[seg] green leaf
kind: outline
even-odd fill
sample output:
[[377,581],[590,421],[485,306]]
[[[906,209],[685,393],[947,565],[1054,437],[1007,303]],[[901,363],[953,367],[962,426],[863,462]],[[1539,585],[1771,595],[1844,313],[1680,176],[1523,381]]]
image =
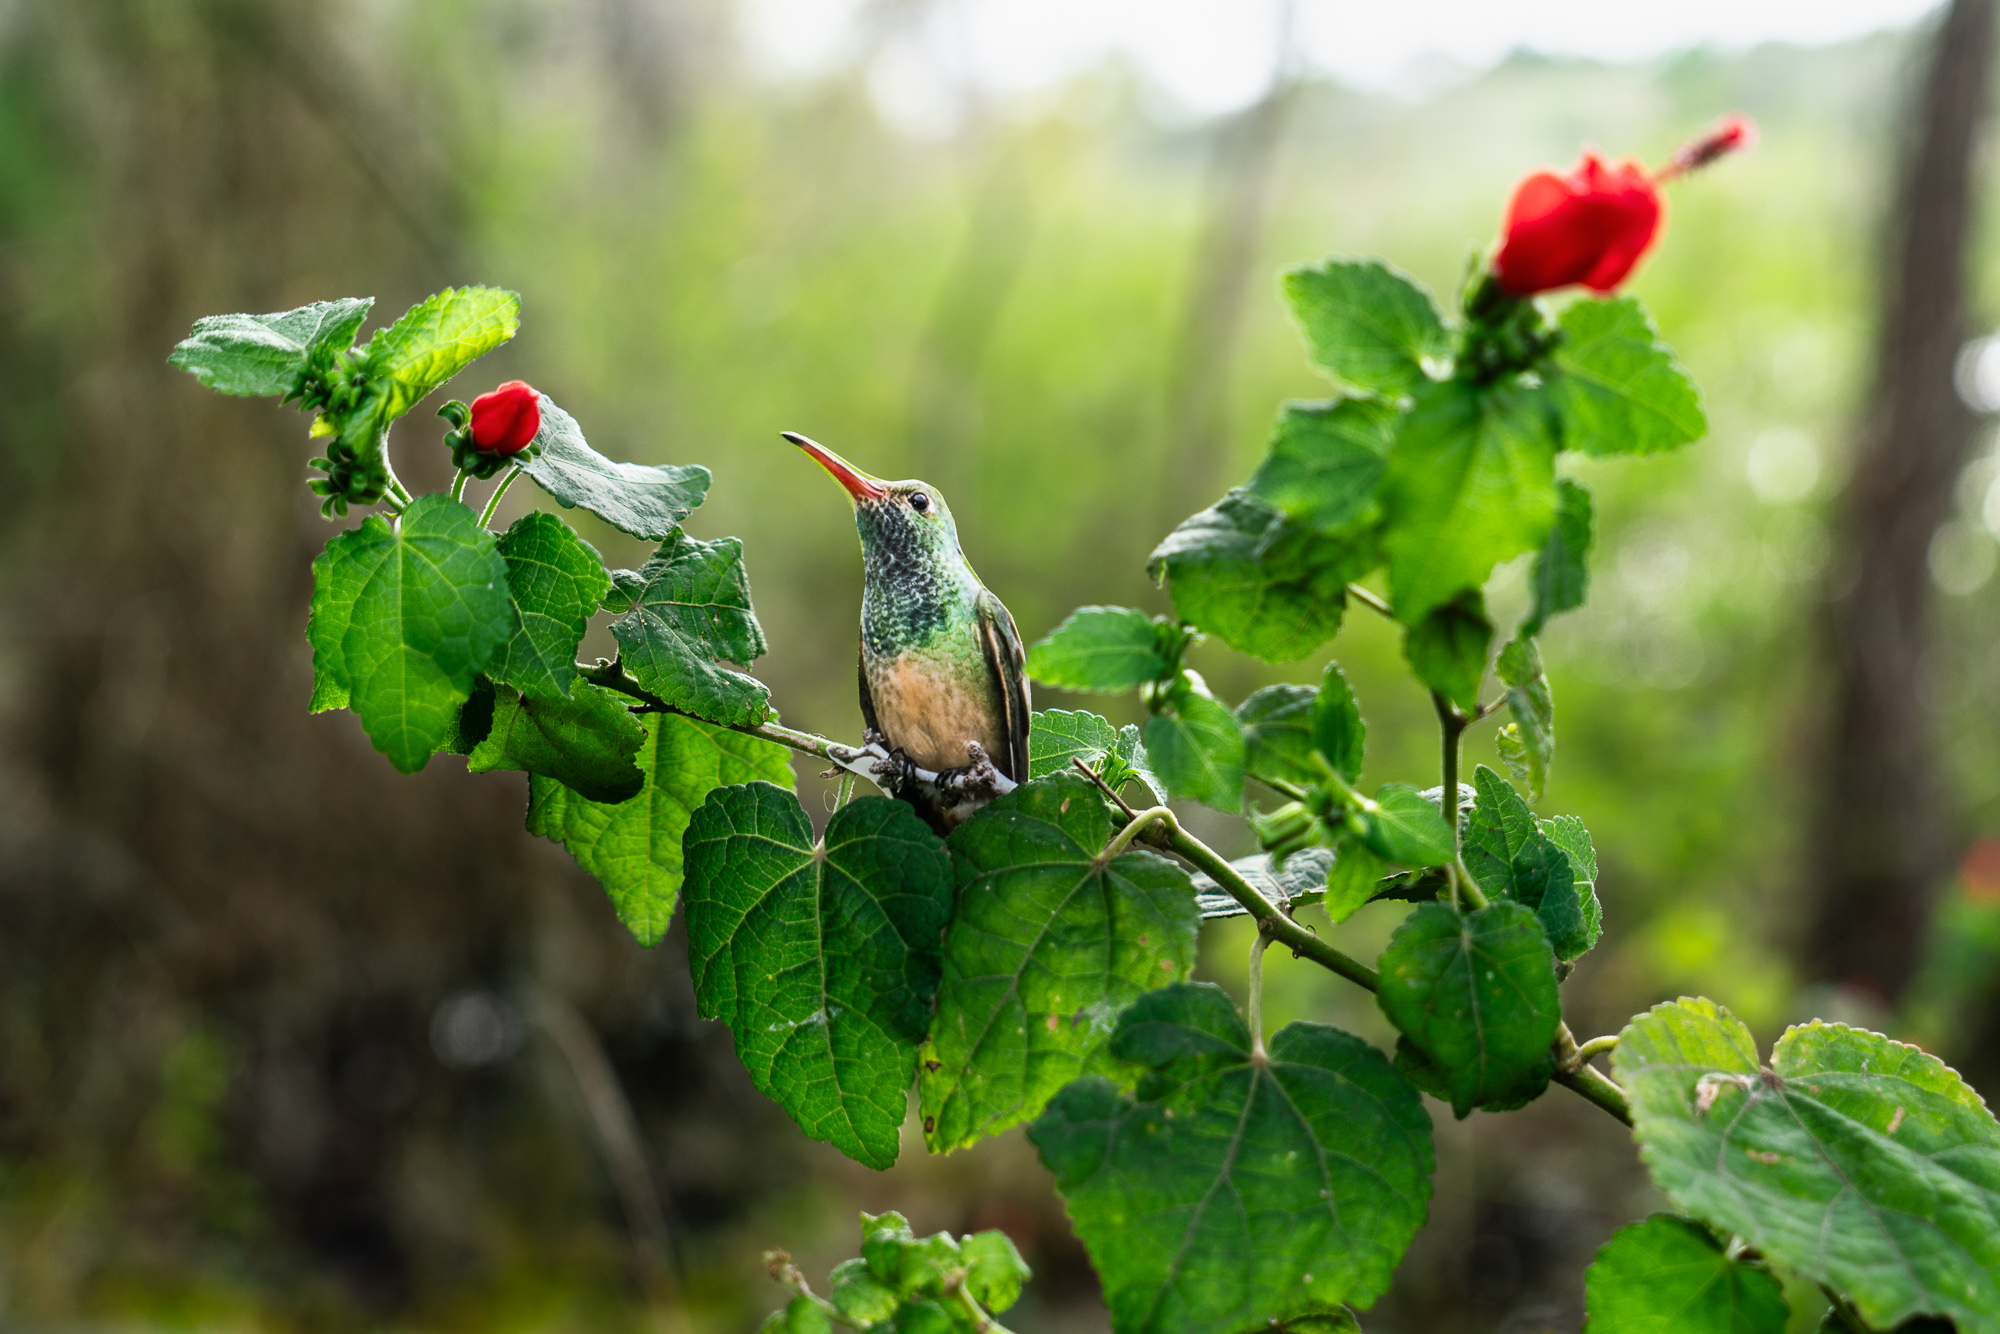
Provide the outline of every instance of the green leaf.
[[1642,1156],[1656,1183],[1679,1208],[1719,1230],[1740,1236],[1766,1258],[1846,1296],[1871,1328],[1884,1330],[1920,1313],[1948,1317],[1962,1334],[2000,1332],[2000,1124],[1954,1071],[1917,1049],[1862,1030],[1816,1022],[1787,1030],[1763,1068],[1750,1031],[1726,1010],[1705,999],[1685,999],[1656,1007],[1626,1026],[1613,1057],[1615,1077],[1628,1094]]
[[509,688],[498,691],[489,731],[468,755],[467,769],[474,774],[511,769],[552,778],[590,801],[615,804],[637,796],[645,781],[634,759],[646,739],[645,728],[628,710],[628,698],[588,683],[579,683],[570,698],[524,696]]
[[1423,386],[1396,437],[1382,485],[1387,520],[1383,540],[1396,616],[1406,625],[1419,624],[1430,611],[1485,583],[1496,563],[1544,545],[1555,514],[1554,447],[1540,400],[1518,386],[1498,385],[1480,389],[1457,381]]
[[1533,561],[1530,580],[1532,602],[1530,614],[1517,633],[1525,639],[1539,634],[1550,616],[1582,606],[1588,590],[1588,557],[1593,541],[1594,522],[1591,492],[1580,483],[1566,477],[1556,479],[1556,514],[1546,542]]
[[964,1237],[959,1244],[961,1258],[965,1268],[965,1289],[988,1312],[1004,1312],[1016,1302],[1030,1272],[1011,1239],[1001,1230],[989,1230]]
[[[1511,1083],[1482,1095],[1476,1105],[1481,1111],[1498,1112],[1517,1110],[1537,1100],[1545,1091],[1555,1071],[1555,1056],[1551,1049],[1543,1057]],[[1417,1089],[1447,1104],[1455,1097],[1447,1075],[1405,1037],[1398,1037],[1393,1059],[1394,1068]]]
[[1464,835],[1463,861],[1486,895],[1514,900],[1535,912],[1559,960],[1572,963],[1596,943],[1599,931],[1595,913],[1587,913],[1583,902],[1587,894],[1595,907],[1595,896],[1563,847],[1545,834],[1523,799],[1491,769],[1481,764],[1474,773],[1478,798]]
[[354,708],[374,745],[403,773],[417,773],[455,728],[460,706],[471,696],[474,678],[511,634],[516,619],[506,592],[507,570],[493,539],[465,506],[440,493],[417,498],[394,529],[378,514],[332,540],[314,563],[314,592],[308,636],[314,650],[316,710],[344,705]]
[[1375,897],[1383,879],[1394,873],[1395,867],[1363,844],[1351,841],[1339,850],[1327,876],[1323,902],[1324,909],[1334,924],[1338,924]]
[[1029,741],[1029,778],[1062,772],[1073,772],[1072,760],[1080,760],[1094,769],[1115,791],[1134,779],[1143,783],[1164,803],[1167,795],[1152,772],[1137,728],[1129,724],[1121,730],[1099,716],[1085,711],[1049,710],[1032,714]]
[[620,919],[643,946],[655,946],[667,930],[683,879],[683,835],[692,812],[714,787],[764,780],[789,789],[793,778],[787,751],[777,744],[676,714],[650,713],[640,719],[647,735],[636,758],[647,784],[639,796],[618,804],[596,803],[548,778],[531,779],[527,831],[563,843],[575,860],[604,886]]
[[1373,521],[1379,512],[1376,490],[1399,415],[1398,409],[1375,399],[1348,398],[1322,403],[1288,403],[1282,408],[1266,457],[1248,484],[1249,493],[1279,512],[1325,535],[1340,536]]
[[496,688],[491,680],[482,675],[475,678],[471,696],[460,709],[455,723],[438,747],[438,752],[467,756],[490,734],[496,702]]
[[1301,787],[1313,786],[1320,777],[1312,758],[1314,690],[1309,686],[1285,684],[1262,688],[1243,701],[1234,712],[1244,740],[1246,773],[1253,778],[1271,779]]
[[1347,582],[1365,575],[1378,561],[1371,536],[1341,542],[1324,538],[1290,520],[1239,489],[1211,507],[1185,520],[1150,556],[1148,573],[1167,581],[1180,619],[1215,635],[1238,650],[1277,664],[1302,658],[1337,634],[1345,611]]
[[[1015,1303],[1029,1272],[1012,1242],[1000,1231],[988,1231],[956,1239],[944,1232],[921,1238],[914,1236],[904,1216],[893,1212],[873,1216],[863,1212],[863,1257],[842,1262],[829,1273],[830,1300],[846,1323],[856,1329],[917,1334],[991,1334],[992,1324],[958,1298],[958,1288],[987,1312],[1003,1312]],[[779,1311],[770,1321],[781,1322],[788,1313]]]
[[445,289],[409,310],[390,327],[378,332],[362,352],[362,365],[367,374],[388,382],[379,397],[381,420],[388,421],[400,416],[475,360],[513,337],[519,325],[519,296],[515,292],[485,287]]
[[647,465],[614,462],[590,448],[574,418],[544,394],[540,396],[541,424],[531,456],[516,461],[543,490],[565,508],[580,507],[631,536],[658,542],[671,540],[681,522],[703,503],[712,479],[708,469],[698,465]]
[[1312,716],[1313,744],[1337,774],[1349,783],[1358,782],[1364,765],[1366,728],[1352,690],[1337,663],[1328,663],[1315,699]]
[[1079,608],[1053,632],[1028,650],[1027,673],[1036,680],[1062,689],[1113,694],[1165,676],[1173,667],[1160,653],[1153,618],[1141,611],[1122,607],[1090,606]]
[[1396,931],[1380,960],[1379,1005],[1388,1018],[1439,1071],[1455,1114],[1462,1118],[1475,1106],[1502,1095],[1517,1094],[1522,1081],[1546,1061],[1561,1013],[1551,947],[1533,913],[1519,904],[1500,902],[1467,914],[1441,902],[1419,905]]
[[1453,860],[1455,850],[1452,830],[1441,814],[1436,802],[1412,786],[1391,782],[1379,788],[1373,801],[1363,805],[1357,813],[1362,841],[1380,857],[1413,868],[1447,865]]
[[1533,800],[1540,800],[1555,750],[1552,696],[1536,640],[1517,636],[1503,650],[1496,665],[1498,676],[1508,688],[1507,702],[1515,720],[1503,735],[1502,755]]
[[624,665],[641,686],[677,708],[718,723],[753,726],[769,718],[768,688],[751,676],[720,665],[718,658],[746,665],[765,652],[767,644],[753,610],[740,539],[731,537],[705,542],[676,531],[639,572],[617,570],[604,606],[622,614],[611,626]]
[[1585,1277],[1589,1328],[1596,1334],[1785,1334],[1790,1314],[1779,1283],[1763,1265],[1734,1262],[1705,1229],[1686,1219],[1660,1213],[1619,1230],[1597,1254]]
[[195,376],[206,387],[227,394],[246,396],[284,396],[292,393],[310,352],[322,348],[345,351],[372,306],[374,298],[348,298],[312,304],[288,311],[263,315],[235,314],[198,318],[190,336],[177,345],[168,363]]
[[958,909],[944,940],[943,975],[919,1081],[926,1140],[934,1153],[961,1147],[1035,1116],[1064,1082],[1108,1065],[1105,1046],[1116,1014],[1145,991],[1188,977],[1194,962],[1198,914],[1189,878],[1178,866],[1150,852],[1129,849],[1106,865],[1098,859],[1113,834],[1110,813],[1093,788],[1078,775],[1052,775],[1001,797],[953,832],[949,841],[959,886]]
[[942,842],[908,804],[877,796],[855,799],[832,814],[822,843],[793,794],[766,782],[714,789],[694,812],[684,838],[690,961],[700,1015],[729,1025],[740,1060],[758,1089],[779,1103],[811,1138],[825,1140],[864,1165],[883,1170],[894,1163],[910,1085],[939,977],[939,941],[952,911],[952,866]]
[[1430,1125],[1417,1096],[1371,1045],[1338,1029],[1307,1023],[1289,1024],[1270,1041],[1268,1058],[1251,1053],[1251,1036],[1224,993],[1211,985],[1178,985],[1151,992],[1124,1013],[1112,1043],[1116,1056],[1146,1071],[1131,1099],[1107,1078],[1086,1078],[1066,1087],[1029,1131],[1100,1276],[1116,1334],[1199,1334],[1272,1328],[1327,1330],[1344,1328],[1342,1302],[1365,1305],[1388,1287],[1395,1267],[1425,1215],[1433,1164]]
[[800,1295],[792,1298],[785,1308],[773,1313],[760,1328],[760,1334],[833,1334],[834,1327],[828,1314],[809,1296]]
[[1199,801],[1223,811],[1239,811],[1245,767],[1245,741],[1235,717],[1223,704],[1204,694],[1184,689],[1147,722],[1144,737],[1149,763],[1171,796]]
[[553,515],[537,511],[518,520],[498,540],[498,551],[506,562],[508,583],[520,619],[515,631],[488,667],[489,674],[533,697],[567,696],[576,677],[575,656],[589,619],[612,584],[598,553]]
[[1416,675],[1429,688],[1441,694],[1465,712],[1477,710],[1480,686],[1494,629],[1485,614],[1483,599],[1477,591],[1469,591],[1432,610],[1405,632],[1404,654]]
[[1592,839],[1582,820],[1572,815],[1560,815],[1538,821],[1542,833],[1568,854],[1576,879],[1576,889],[1580,900],[1587,937],[1594,943],[1601,931],[1601,906],[1595,891],[1598,867]]
[[1418,282],[1379,260],[1329,261],[1319,266],[1294,268],[1284,275],[1284,291],[1318,365],[1344,386],[1394,397],[1414,392],[1426,379],[1425,361],[1442,359],[1450,353],[1449,335],[1429,292]]
[[1605,300],[1583,299],[1571,303],[1559,317],[1564,336],[1555,351],[1550,389],[1561,416],[1562,447],[1594,455],[1643,454],[1671,450],[1701,437],[1708,428],[1699,395],[1637,299],[1629,296]]

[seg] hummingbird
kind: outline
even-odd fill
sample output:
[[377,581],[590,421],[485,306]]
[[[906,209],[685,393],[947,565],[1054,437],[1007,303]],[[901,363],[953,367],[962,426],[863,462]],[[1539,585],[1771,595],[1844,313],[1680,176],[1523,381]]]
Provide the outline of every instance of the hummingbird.
[[990,775],[997,773],[1018,783],[1027,781],[1030,698],[1021,639],[1008,609],[979,579],[964,556],[951,512],[936,488],[919,480],[884,481],[868,475],[801,433],[785,432],[782,437],[806,452],[842,485],[851,497],[865,566],[859,653],[859,700],[869,740],[906,765],[939,773],[935,786],[909,777],[896,783],[896,795],[911,803],[938,832],[945,833],[995,794]]

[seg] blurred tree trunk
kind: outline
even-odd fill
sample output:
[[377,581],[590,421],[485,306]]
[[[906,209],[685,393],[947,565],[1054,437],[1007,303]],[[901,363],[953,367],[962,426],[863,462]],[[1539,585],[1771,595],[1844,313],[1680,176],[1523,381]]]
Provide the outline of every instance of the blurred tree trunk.
[[1966,263],[1974,204],[1975,149],[1986,114],[1994,41],[1994,0],[1952,0],[1936,32],[1926,75],[1912,100],[1901,176],[1887,234],[1872,391],[1858,433],[1853,469],[1839,504],[1833,546],[1837,553],[1825,623],[1835,682],[1811,846],[1813,913],[1805,946],[1807,976],[1892,1001],[1901,994],[1916,965],[1935,890],[1950,866],[1952,817],[1938,772],[1924,687],[1933,600],[1926,555],[1972,441],[1974,420],[1953,389],[1954,361],[1968,331]]

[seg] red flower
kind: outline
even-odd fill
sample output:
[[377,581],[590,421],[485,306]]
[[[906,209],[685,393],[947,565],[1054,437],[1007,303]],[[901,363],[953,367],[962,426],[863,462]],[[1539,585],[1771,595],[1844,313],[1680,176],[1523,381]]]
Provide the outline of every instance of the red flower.
[[474,446],[483,452],[504,457],[518,454],[532,442],[539,430],[541,419],[538,392],[525,382],[517,380],[501,384],[494,390],[475,399],[470,408],[470,424]]
[[1543,170],[1521,181],[1509,205],[1494,269],[1502,289],[1519,298],[1578,283],[1608,293],[1625,279],[1659,234],[1664,204],[1651,176],[1642,165],[1632,160],[1608,167],[1593,153],[1586,152],[1578,166],[1565,177]]

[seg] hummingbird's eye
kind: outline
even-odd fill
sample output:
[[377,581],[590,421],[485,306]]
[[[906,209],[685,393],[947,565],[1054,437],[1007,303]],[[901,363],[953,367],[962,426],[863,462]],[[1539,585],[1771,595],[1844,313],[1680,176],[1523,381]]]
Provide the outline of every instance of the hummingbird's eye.
[[924,491],[916,491],[909,496],[908,501],[911,508],[920,513],[926,513],[930,507],[930,498]]

